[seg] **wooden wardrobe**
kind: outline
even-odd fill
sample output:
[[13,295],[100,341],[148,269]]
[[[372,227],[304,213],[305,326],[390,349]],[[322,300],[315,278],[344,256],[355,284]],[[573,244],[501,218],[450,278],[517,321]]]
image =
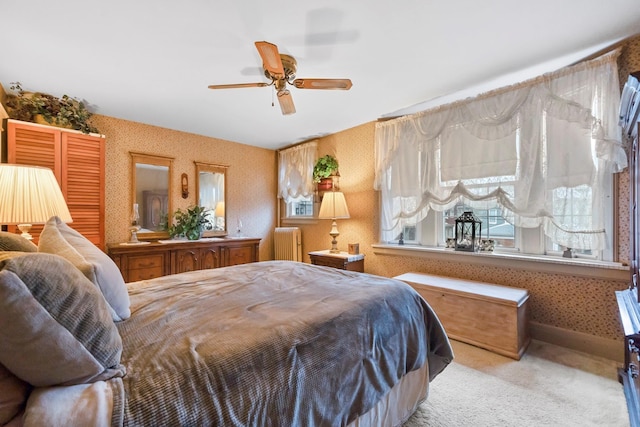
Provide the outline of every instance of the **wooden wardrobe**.
[[[7,163],[44,166],[53,170],[66,201],[73,220],[69,225],[83,235],[101,249],[105,249],[104,235],[105,211],[105,137],[94,134],[84,134],[78,131],[8,119],[7,124]],[[43,225],[34,225],[31,231],[36,245]]]
[[[628,290],[616,291],[616,295],[622,329],[624,336],[624,365],[619,371],[619,380],[622,384],[627,403],[631,427],[640,427],[640,295],[638,290],[640,275],[640,214],[639,210],[640,198],[640,157],[638,132],[632,140],[629,156],[630,194],[630,230],[631,234],[630,249],[631,278]],[[640,120],[632,125],[637,127],[637,131],[640,132]]]

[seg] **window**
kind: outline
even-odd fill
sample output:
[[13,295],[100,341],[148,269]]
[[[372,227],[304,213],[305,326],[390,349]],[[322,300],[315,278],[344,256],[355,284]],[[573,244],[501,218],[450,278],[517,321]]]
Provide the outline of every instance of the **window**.
[[482,237],[494,239],[499,249],[535,254],[561,254],[570,248],[573,253],[610,260],[613,210],[612,174],[623,170],[627,164],[617,121],[619,98],[616,61],[619,50],[537,79],[475,98],[406,117],[376,124],[376,175],[374,187],[381,191],[381,242],[397,242],[402,234],[404,242],[443,247],[447,237],[453,237],[455,220],[464,210],[472,210],[483,222]]
[[307,197],[300,197],[296,199],[293,199],[287,203],[286,216],[288,218],[309,218],[314,217],[314,209],[313,196],[309,196]]
[[279,152],[278,185],[278,197],[284,200],[286,207],[286,218],[299,218],[312,217],[314,213],[313,193],[314,191],[313,177],[312,177],[317,148],[317,141],[313,141],[283,150]]

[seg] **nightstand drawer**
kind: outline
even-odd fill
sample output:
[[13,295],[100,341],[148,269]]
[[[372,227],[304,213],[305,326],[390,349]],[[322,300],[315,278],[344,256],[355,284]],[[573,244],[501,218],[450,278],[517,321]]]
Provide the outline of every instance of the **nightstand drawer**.
[[364,254],[357,254],[355,255],[344,252],[336,253],[331,253],[328,251],[317,251],[309,253],[311,264],[331,267],[344,270],[364,272]]

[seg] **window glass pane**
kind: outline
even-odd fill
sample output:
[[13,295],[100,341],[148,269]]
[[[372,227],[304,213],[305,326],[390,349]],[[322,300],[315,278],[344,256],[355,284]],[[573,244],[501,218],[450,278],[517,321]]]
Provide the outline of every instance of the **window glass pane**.
[[[592,189],[586,185],[582,185],[574,188],[561,187],[554,190],[552,194],[553,207],[553,211],[556,222],[563,228],[570,228],[587,230],[593,228],[592,221]],[[547,250],[554,251],[563,251],[567,248],[551,241],[551,239],[547,239]],[[579,250],[573,249],[574,254],[592,255],[593,251],[589,250]]]
[[313,217],[314,212],[313,195],[308,197],[302,197],[291,202],[287,203],[287,217]]
[[515,247],[515,227],[509,223],[500,215],[500,211],[496,208],[486,209],[473,208],[462,203],[458,203],[451,209],[445,211],[443,217],[444,235],[445,239],[455,237],[455,220],[466,211],[472,211],[477,218],[482,222],[481,233],[482,239],[493,239],[496,247],[511,248]]

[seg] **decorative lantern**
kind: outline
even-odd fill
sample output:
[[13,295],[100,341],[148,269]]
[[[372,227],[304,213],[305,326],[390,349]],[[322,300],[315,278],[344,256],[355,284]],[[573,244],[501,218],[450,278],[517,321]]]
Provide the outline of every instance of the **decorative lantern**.
[[481,221],[474,215],[472,211],[467,211],[455,220],[455,251],[464,251],[475,252],[480,250],[481,232]]

